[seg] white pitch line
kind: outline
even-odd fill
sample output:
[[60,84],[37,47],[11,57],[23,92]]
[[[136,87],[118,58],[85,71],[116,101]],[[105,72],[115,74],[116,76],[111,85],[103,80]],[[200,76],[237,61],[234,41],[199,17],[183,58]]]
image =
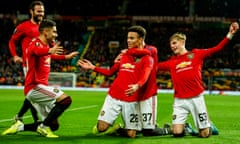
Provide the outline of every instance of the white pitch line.
[[99,105],[93,105],[89,106],[81,107],[70,109],[66,110],[68,111],[74,111],[83,109],[87,109],[97,107]]
[[[81,107],[69,109],[65,112],[70,111],[74,111],[78,110],[87,109],[93,108],[99,106],[97,105],[93,105],[89,106]],[[0,123],[4,122],[13,121],[13,117],[12,119],[4,119],[0,120]],[[23,117],[24,119],[33,117],[30,115],[25,116]]]

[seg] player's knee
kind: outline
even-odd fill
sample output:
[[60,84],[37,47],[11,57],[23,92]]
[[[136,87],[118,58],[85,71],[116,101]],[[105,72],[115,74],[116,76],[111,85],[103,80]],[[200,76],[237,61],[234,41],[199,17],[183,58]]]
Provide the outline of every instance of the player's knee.
[[185,136],[184,125],[180,124],[176,125],[173,125],[173,129],[172,132],[174,137],[181,137]]
[[136,130],[127,130],[127,133],[128,137],[133,138],[137,137],[136,136]]
[[185,134],[184,130],[177,129],[173,129],[173,136],[176,137],[184,137],[185,135]]
[[199,133],[199,137],[204,138],[206,138],[210,137],[211,133],[211,129],[209,128],[204,128],[206,129],[201,129]]
[[57,102],[58,104],[62,106],[63,109],[66,109],[71,105],[72,101],[71,97],[69,96],[68,96],[59,102]]
[[184,137],[185,136],[184,132],[180,132],[182,133],[173,133],[173,136],[176,137]]
[[107,123],[103,121],[99,121],[97,125],[97,128],[99,132],[103,132],[107,130],[108,129],[110,125]]

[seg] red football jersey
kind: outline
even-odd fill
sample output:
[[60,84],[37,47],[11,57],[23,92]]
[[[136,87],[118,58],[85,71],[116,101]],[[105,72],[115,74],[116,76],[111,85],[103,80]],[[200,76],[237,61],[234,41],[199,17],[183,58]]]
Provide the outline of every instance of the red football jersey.
[[158,52],[156,47],[151,45],[145,45],[144,47],[144,51],[143,51],[140,49],[133,49],[135,50],[130,49],[129,51],[130,51],[132,55],[138,55],[146,50],[148,51],[153,59],[154,63],[153,62],[153,67],[149,77],[146,83],[140,90],[140,100],[144,100],[150,98],[148,97],[156,96],[157,94],[157,68],[158,60],[158,56],[157,52]]
[[135,101],[139,101],[140,99],[140,91],[138,91],[132,95],[128,97],[125,93],[125,91],[129,88],[128,85],[138,83],[141,87],[144,86],[149,76],[153,66],[153,60],[151,56],[149,55],[142,56],[141,58],[137,58],[127,53],[125,55],[124,53],[119,63],[115,63],[113,67],[109,70],[102,68],[97,67],[93,70],[102,74],[110,76],[110,74],[112,74],[118,72],[116,77],[111,86],[109,89],[109,95],[116,99],[129,102]]
[[48,85],[48,81],[50,70],[51,59],[61,60],[65,59],[65,56],[63,55],[52,55],[48,53],[49,49],[49,45],[44,44],[38,39],[34,39],[29,45],[26,52],[26,56],[27,72],[25,80],[24,91],[25,96],[29,91],[37,85],[39,84]]
[[149,77],[146,83],[141,89],[140,96],[142,101],[143,100],[148,99],[149,97],[157,95],[157,89],[158,91],[157,84],[157,72],[158,56],[158,51],[156,47],[154,46],[148,45],[147,44],[144,48],[150,51],[152,57],[154,62],[153,65],[153,67]]
[[37,24],[32,23],[30,20],[28,20],[19,24],[15,29],[13,34],[12,35],[10,40],[9,41],[9,46],[10,52],[12,56],[16,56],[17,55],[16,48],[18,43],[21,43],[22,56],[23,62],[23,66],[25,66],[26,53],[26,49],[31,41],[32,41],[32,39],[39,36],[39,29],[38,31],[39,25]]
[[219,43],[219,44],[214,47],[206,49],[194,49],[183,55],[178,56],[174,56],[168,60],[164,62],[160,62],[158,65],[158,70],[165,70],[170,71],[173,84],[174,88],[174,96],[178,98],[190,98],[198,95],[204,91],[204,87],[202,81],[202,71],[203,61],[204,59],[221,50],[229,41],[229,39],[225,38]]

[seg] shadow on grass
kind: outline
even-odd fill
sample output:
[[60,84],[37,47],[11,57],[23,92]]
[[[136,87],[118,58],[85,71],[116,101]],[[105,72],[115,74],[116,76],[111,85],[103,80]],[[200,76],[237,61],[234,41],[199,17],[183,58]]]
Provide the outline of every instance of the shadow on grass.
[[116,140],[120,143],[129,143],[126,141],[132,141],[128,138],[121,137],[117,136],[96,136],[92,134],[78,135],[59,135],[59,138],[47,138],[37,134],[25,132],[23,133],[16,134],[14,135],[10,135],[0,136],[0,143],[3,144],[47,144],[45,143],[50,144],[56,143],[59,144],[72,144],[70,143],[77,144],[86,144],[84,143],[91,144],[102,144],[102,143],[106,144],[111,143],[111,144],[116,142]]
[[37,133],[26,132],[22,132],[15,135],[12,135],[0,136],[0,143],[3,144],[55,144],[144,144],[149,143],[153,144],[158,143],[164,143],[168,144],[169,143],[173,144],[186,143],[192,142],[194,143],[198,143],[198,141],[205,142],[212,142],[212,140],[208,139],[199,139],[198,137],[186,136],[182,138],[175,138],[174,139],[172,135],[162,136],[155,136],[145,137],[141,135],[138,135],[135,139],[118,136],[106,136],[108,135],[101,136],[97,136],[90,133],[84,134],[79,134],[63,135],[59,134],[59,138],[47,138],[37,134]]

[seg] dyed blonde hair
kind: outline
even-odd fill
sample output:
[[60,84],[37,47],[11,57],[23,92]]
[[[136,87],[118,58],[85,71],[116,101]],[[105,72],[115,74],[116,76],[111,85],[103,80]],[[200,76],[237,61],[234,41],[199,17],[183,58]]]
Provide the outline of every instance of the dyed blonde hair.
[[169,39],[171,42],[173,39],[182,40],[186,41],[186,35],[182,33],[178,32],[174,33]]

